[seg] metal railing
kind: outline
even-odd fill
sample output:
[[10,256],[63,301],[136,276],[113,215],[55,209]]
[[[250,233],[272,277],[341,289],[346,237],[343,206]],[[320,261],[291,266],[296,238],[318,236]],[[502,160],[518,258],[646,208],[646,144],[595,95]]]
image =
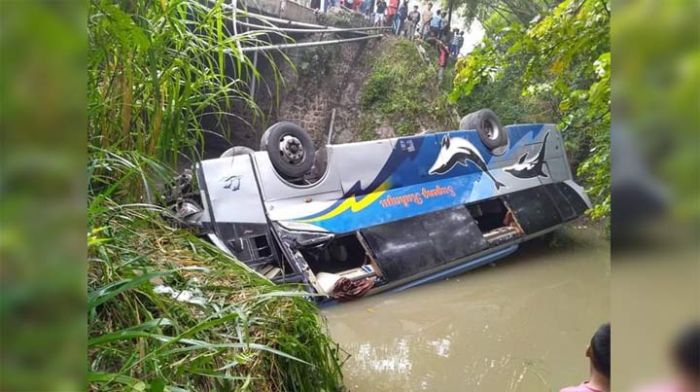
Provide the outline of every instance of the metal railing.
[[[384,34],[377,34],[360,37],[348,38],[344,39],[326,40],[318,41],[283,44],[261,46],[243,47],[239,50],[244,53],[261,51],[272,50],[278,50],[296,48],[300,48],[318,46],[338,44],[343,43],[354,42],[378,38],[382,37]],[[223,52],[230,53],[233,51],[228,49]]]
[[388,30],[392,27],[367,27],[345,28],[330,28],[326,27],[322,28],[289,28],[270,25],[261,25],[240,21],[236,21],[237,24],[253,28],[266,29],[278,32],[291,33],[324,33],[347,32],[351,32],[364,33],[365,31],[376,30]]
[[[379,38],[382,37],[382,34],[369,34],[370,31],[377,32],[390,29],[390,27],[372,27],[366,26],[360,27],[340,28],[290,20],[259,14],[239,9],[227,4],[221,4],[222,7],[233,12],[234,17],[226,17],[226,19],[236,24],[262,30],[267,30],[273,33],[335,33],[344,32],[361,33],[365,35],[358,37],[316,41],[310,42],[289,43],[265,45],[248,47],[242,47],[238,49],[227,49],[223,51],[228,54],[235,51],[242,53],[310,47],[355,42]],[[260,20],[269,23],[269,25],[259,24],[241,20],[239,18],[248,18]],[[272,23],[277,23],[286,25],[285,28]],[[296,26],[305,28],[286,27],[287,26]],[[206,0],[211,4],[213,0]]]

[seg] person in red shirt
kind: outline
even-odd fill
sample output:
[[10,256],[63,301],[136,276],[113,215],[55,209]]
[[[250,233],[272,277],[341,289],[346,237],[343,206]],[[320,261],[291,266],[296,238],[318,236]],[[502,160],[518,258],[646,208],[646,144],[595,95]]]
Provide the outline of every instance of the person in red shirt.
[[386,24],[388,26],[392,26],[394,17],[396,16],[399,5],[399,0],[389,0],[388,9],[387,7],[386,15],[387,19]]
[[436,38],[435,34],[431,32],[431,36],[425,41],[434,44],[437,48],[439,53],[438,58],[438,82],[442,82],[442,81],[449,56],[449,49],[443,42]]

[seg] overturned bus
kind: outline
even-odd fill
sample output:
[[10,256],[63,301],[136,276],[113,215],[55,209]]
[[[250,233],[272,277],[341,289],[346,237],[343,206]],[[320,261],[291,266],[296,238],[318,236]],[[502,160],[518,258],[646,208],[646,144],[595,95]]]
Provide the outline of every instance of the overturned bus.
[[323,300],[336,299],[345,300],[389,290],[399,290],[447,277],[494,261],[516,251],[519,243],[548,232],[580,216],[590,205],[587,194],[573,181],[561,135],[551,123],[502,126],[493,112],[485,109],[463,117],[458,131],[432,132],[413,136],[326,146],[316,152],[307,133],[295,124],[284,122],[271,126],[262,137],[261,152],[235,146],[220,158],[201,161],[194,166],[202,204],[197,222],[216,246],[275,282],[300,282]]

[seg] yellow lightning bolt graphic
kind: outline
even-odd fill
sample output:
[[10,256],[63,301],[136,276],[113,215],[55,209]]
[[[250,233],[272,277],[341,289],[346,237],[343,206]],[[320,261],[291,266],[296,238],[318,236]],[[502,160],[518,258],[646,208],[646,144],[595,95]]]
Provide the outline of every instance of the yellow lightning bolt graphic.
[[378,199],[390,186],[389,181],[386,181],[369,194],[366,194],[359,203],[353,195],[347,198],[334,209],[321,216],[299,221],[300,222],[315,222],[325,220],[336,216],[349,209],[354,213],[364,209]]

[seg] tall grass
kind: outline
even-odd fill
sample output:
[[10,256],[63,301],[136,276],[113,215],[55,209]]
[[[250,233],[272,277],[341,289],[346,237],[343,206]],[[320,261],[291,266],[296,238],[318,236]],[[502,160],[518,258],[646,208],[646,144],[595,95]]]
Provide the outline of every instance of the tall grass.
[[[92,229],[88,237],[90,259],[88,307],[89,327],[88,353],[89,363],[88,380],[93,390],[186,390],[323,391],[338,390],[341,384],[340,355],[337,345],[330,340],[313,304],[296,287],[277,287],[187,232],[174,230],[163,223],[154,209],[105,203],[98,214],[92,214]],[[174,288],[176,297],[156,292],[156,287]],[[196,303],[186,302],[191,292],[200,300]]]
[[187,231],[170,227],[164,220],[170,213],[158,206],[138,203],[120,204],[115,201],[124,191],[123,187],[134,179],[149,189],[169,173],[169,169],[135,152],[124,156],[103,149],[91,153],[90,173],[98,171],[111,175],[92,176],[88,209],[89,229],[87,241],[89,262],[88,281],[88,382],[93,390],[176,390],[332,391],[341,389],[341,351],[330,338],[314,304],[304,297],[308,294],[294,286],[277,286]]
[[[213,114],[217,117],[236,116],[226,111],[235,102],[259,115],[260,111],[248,93],[248,82],[254,77],[261,77],[250,58],[240,52],[240,47],[259,44],[270,32],[262,30],[233,33],[232,12],[224,9],[222,0],[209,3],[192,0],[91,0],[89,13],[88,98],[89,140],[91,144],[105,148],[139,152],[153,158],[173,162],[182,150],[194,155],[204,132],[211,131],[202,129],[200,121],[203,116]],[[271,61],[274,82],[279,81],[279,72]]]
[[314,304],[296,286],[277,286],[185,230],[171,228],[166,222],[168,211],[154,204],[159,198],[157,186],[173,176],[172,167],[181,151],[196,156],[204,132],[199,121],[205,115],[227,116],[226,110],[234,101],[257,113],[259,109],[248,95],[245,80],[260,76],[247,57],[238,52],[239,46],[256,44],[267,33],[262,31],[233,34],[220,0],[207,9],[195,0],[91,0],[89,19],[88,135],[89,139],[88,188],[88,382],[90,390],[207,391],[216,390],[289,391],[333,391],[342,388],[341,355],[337,345],[330,339]]

